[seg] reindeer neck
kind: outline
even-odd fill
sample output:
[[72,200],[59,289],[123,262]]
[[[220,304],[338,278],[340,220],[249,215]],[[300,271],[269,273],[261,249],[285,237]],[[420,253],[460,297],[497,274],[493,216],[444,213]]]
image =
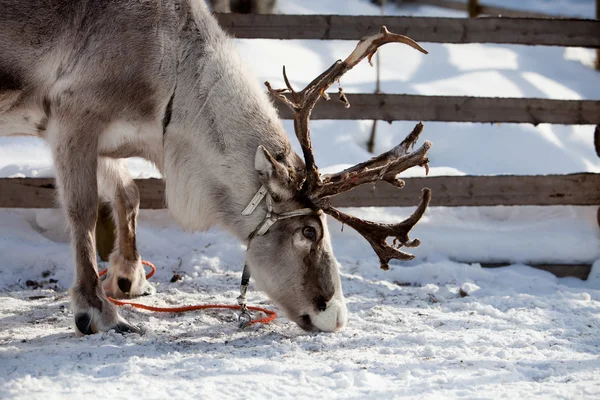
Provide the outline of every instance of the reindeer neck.
[[169,209],[182,226],[191,230],[204,230],[213,225],[219,225],[244,241],[262,220],[266,212],[264,203],[250,216],[243,217],[241,213],[261,185],[254,167],[255,152],[260,144],[275,152],[290,146],[273,106],[255,77],[248,74],[246,67],[238,57],[233,44],[218,30],[200,43],[197,39],[183,44],[183,51],[188,54],[179,63],[177,85],[174,96],[172,117],[164,138],[164,159],[163,172],[166,184],[166,195]]

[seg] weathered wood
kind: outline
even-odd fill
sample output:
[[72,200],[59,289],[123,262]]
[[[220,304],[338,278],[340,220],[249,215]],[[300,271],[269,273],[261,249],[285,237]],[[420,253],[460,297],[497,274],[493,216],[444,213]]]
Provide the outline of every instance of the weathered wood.
[[[555,18],[558,16],[535,12],[510,9],[502,7],[490,6],[483,4],[477,4],[476,2],[477,7],[473,16],[481,15],[481,14],[493,16],[512,17],[546,18]],[[470,4],[464,1],[448,0],[402,0],[406,3],[413,3],[433,6],[460,11],[470,11]],[[468,0],[470,2],[478,0]]]
[[[537,264],[524,263],[524,264],[534,268],[549,272],[560,278],[563,277],[573,277],[585,280],[587,279],[591,270],[591,264]],[[503,262],[501,263],[480,263],[483,268],[500,268],[515,264],[516,263]]]
[[[516,176],[511,175],[497,176],[449,176],[418,178],[406,178],[406,187],[401,190],[382,182],[376,186],[366,185],[332,198],[332,204],[339,207],[390,206],[415,206],[418,202],[422,187],[429,187],[433,193],[431,206],[444,206],[449,207],[462,206],[531,205],[600,205],[600,174],[583,173],[567,175]],[[49,208],[54,206],[54,180],[49,178],[1,178],[0,183],[0,208]],[[163,182],[159,179],[140,179],[135,181],[141,192],[141,208],[150,209],[160,209],[165,207]]]
[[[407,95],[399,94],[346,94],[352,108],[346,109],[342,103],[335,100],[318,102],[311,115],[311,119],[333,119],[337,120],[348,119],[383,120],[387,121],[402,120],[422,121],[527,123],[580,124],[600,124],[600,101],[588,100],[560,100],[525,98],[499,98]],[[292,119],[292,112],[281,102],[275,102],[283,119]],[[331,99],[336,99],[337,95],[331,94]]]
[[386,207],[391,206],[416,206],[423,187],[429,187],[432,191],[431,206],[444,206],[448,207],[463,206],[529,205],[600,205],[600,174],[573,174],[571,175],[521,176],[462,176],[450,177],[406,178],[406,187],[401,190],[386,184],[380,184],[375,188],[365,185],[332,199],[332,203],[337,206],[353,207],[372,206]]
[[294,39],[347,40],[358,40],[377,31],[383,25],[393,32],[410,36],[416,41],[442,43],[498,43],[532,45],[567,46],[596,48],[600,46],[600,22],[596,20],[574,19],[520,18],[476,18],[472,19],[417,17],[363,16],[316,15],[271,15],[249,14],[218,14],[217,18],[223,28],[238,38]]

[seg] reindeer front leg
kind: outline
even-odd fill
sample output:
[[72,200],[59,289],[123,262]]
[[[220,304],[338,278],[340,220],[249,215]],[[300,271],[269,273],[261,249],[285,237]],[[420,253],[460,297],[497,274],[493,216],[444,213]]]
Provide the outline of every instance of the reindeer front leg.
[[103,199],[109,201],[112,207],[112,214],[117,226],[117,237],[113,252],[110,257],[110,265],[108,273],[103,285],[105,291],[108,296],[119,298],[127,298],[155,293],[155,289],[147,282],[136,244],[136,223],[140,202],[138,188],[129,174],[125,159],[112,159],[100,157],[98,168],[98,176],[99,192]]
[[[77,331],[83,334],[89,334],[114,329],[119,332],[139,332],[139,329],[127,323],[118,313],[115,307],[107,298],[101,285],[97,271],[95,241],[95,229],[98,202],[97,181],[98,151],[98,138],[104,127],[101,120],[88,111],[84,114],[75,115],[71,113],[62,114],[60,110],[52,110],[47,132],[47,137],[52,149],[61,203],[65,210],[70,227],[72,245],[74,253],[75,271],[74,283],[71,289],[71,303]],[[69,116],[61,118],[61,114]]]

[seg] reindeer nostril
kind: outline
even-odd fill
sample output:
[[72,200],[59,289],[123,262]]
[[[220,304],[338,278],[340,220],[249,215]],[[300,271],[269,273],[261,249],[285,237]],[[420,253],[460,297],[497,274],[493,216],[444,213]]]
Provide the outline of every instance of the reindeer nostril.
[[319,311],[325,311],[327,307],[327,305],[325,299],[321,296],[319,296],[317,300],[317,307]]

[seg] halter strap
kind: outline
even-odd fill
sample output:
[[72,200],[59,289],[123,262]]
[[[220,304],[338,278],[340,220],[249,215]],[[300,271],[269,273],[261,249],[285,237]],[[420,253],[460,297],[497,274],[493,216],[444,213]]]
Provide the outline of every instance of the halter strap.
[[264,219],[252,233],[249,237],[261,236],[267,233],[271,226],[272,226],[278,221],[284,219],[300,216],[314,214],[314,210],[308,208],[304,208],[290,211],[279,214],[273,212],[273,201],[272,197],[265,186],[262,185],[247,206],[242,212],[242,216],[247,216],[253,213],[264,197],[266,202],[267,212]]
[[[262,200],[265,199],[267,210],[265,218],[249,236],[249,240],[256,236],[261,236],[267,233],[270,227],[280,220],[299,216],[315,214],[314,210],[307,208],[298,209],[279,214],[273,212],[273,198],[263,184],[240,215],[245,216],[251,215],[256,209]],[[240,288],[240,295],[237,299],[241,312],[238,318],[240,328],[247,327],[252,318],[247,309],[246,302],[246,295],[250,278],[250,271],[247,264],[245,263]]]

